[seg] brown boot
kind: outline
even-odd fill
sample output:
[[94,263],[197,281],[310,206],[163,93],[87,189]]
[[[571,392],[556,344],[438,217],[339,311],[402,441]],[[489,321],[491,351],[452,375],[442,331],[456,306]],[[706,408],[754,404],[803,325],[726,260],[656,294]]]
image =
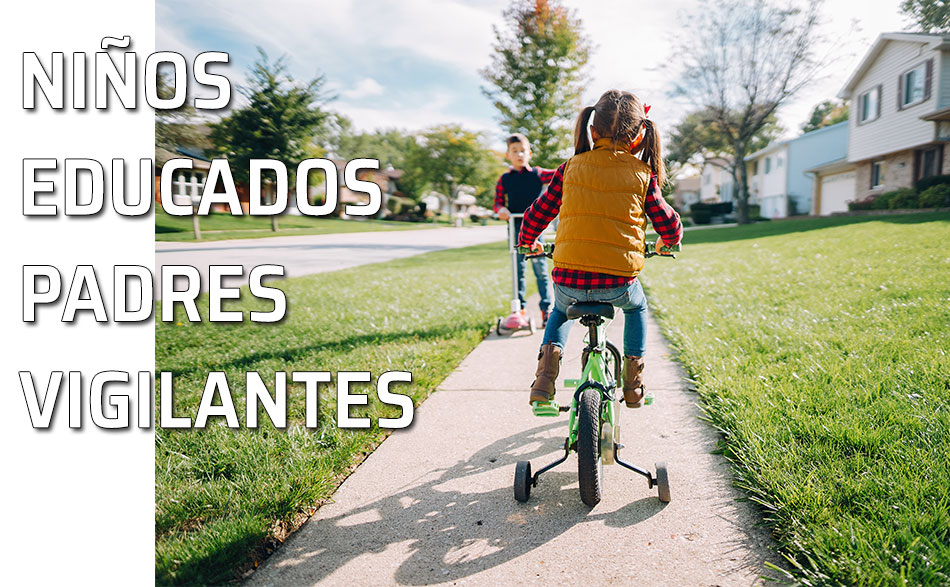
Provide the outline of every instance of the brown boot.
[[622,388],[626,406],[630,408],[637,408],[641,407],[645,394],[645,389],[642,374],[645,365],[643,357],[635,356],[624,356],[624,362],[622,374]]
[[539,355],[539,361],[536,373],[536,378],[531,387],[531,393],[529,403],[538,402],[546,403],[552,401],[555,395],[555,382],[559,372],[559,365],[561,358],[561,351],[560,347],[549,343],[542,346]]

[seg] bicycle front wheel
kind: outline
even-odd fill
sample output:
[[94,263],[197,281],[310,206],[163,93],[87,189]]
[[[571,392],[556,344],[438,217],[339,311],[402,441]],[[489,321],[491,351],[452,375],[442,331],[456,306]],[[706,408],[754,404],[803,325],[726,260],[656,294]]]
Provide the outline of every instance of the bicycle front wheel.
[[581,499],[587,506],[594,507],[601,501],[601,490],[602,468],[600,456],[600,425],[601,395],[596,389],[587,389],[581,395],[578,407],[578,434],[577,438],[578,472]]

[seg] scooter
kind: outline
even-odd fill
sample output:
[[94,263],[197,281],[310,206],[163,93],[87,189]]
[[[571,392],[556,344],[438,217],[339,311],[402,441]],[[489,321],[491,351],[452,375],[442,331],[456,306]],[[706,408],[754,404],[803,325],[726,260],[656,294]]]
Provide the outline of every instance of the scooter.
[[508,248],[510,252],[511,264],[512,286],[511,314],[504,318],[498,317],[496,324],[496,333],[501,336],[523,330],[527,330],[533,335],[535,331],[535,323],[533,318],[528,316],[522,309],[518,294],[518,284],[517,251],[516,245],[517,237],[515,230],[515,218],[522,218],[524,214],[510,214],[508,221],[509,225],[508,236]]

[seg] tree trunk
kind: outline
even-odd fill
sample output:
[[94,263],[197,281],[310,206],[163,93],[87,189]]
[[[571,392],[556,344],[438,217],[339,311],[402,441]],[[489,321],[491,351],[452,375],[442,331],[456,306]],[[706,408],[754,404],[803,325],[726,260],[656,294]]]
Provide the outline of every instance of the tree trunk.
[[198,209],[197,206],[193,206],[193,228],[196,241],[197,240],[201,240],[201,235],[199,223]]
[[744,149],[737,148],[735,154],[735,159],[738,169],[737,177],[739,185],[737,201],[737,220],[738,224],[747,224],[750,222],[748,201],[749,197],[747,171],[747,167],[744,161]]
[[[272,204],[276,202],[276,184],[268,183],[268,203]],[[271,228],[273,232],[278,232],[278,225],[277,214],[271,214]]]

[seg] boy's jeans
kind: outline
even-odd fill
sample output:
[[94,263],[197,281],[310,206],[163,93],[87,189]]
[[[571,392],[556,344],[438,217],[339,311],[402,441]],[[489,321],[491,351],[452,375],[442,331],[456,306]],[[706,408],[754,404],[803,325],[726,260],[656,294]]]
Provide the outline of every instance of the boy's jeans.
[[[547,311],[551,305],[551,285],[548,270],[547,259],[542,256],[530,260],[537,282],[538,291],[541,297],[540,302],[540,310]],[[526,267],[529,261],[523,254],[517,253],[518,297],[523,309],[526,305]]]
[[[535,275],[540,296],[540,310],[547,311],[551,306],[551,286],[546,257],[541,256],[531,259],[532,267]],[[517,253],[516,259],[518,286],[517,290],[521,308],[524,309],[526,305],[526,267],[529,261],[524,254]],[[517,243],[522,221],[522,218],[515,218],[515,242]],[[537,242],[544,243],[543,239],[539,238]]]
[[639,280],[634,280],[631,284],[615,288],[586,290],[571,288],[555,284],[554,289],[555,303],[547,324],[543,339],[543,344],[552,343],[564,350],[573,320],[568,320],[566,314],[567,307],[574,302],[605,302],[622,309],[624,316],[623,352],[625,356],[641,356],[645,355],[647,302]]

